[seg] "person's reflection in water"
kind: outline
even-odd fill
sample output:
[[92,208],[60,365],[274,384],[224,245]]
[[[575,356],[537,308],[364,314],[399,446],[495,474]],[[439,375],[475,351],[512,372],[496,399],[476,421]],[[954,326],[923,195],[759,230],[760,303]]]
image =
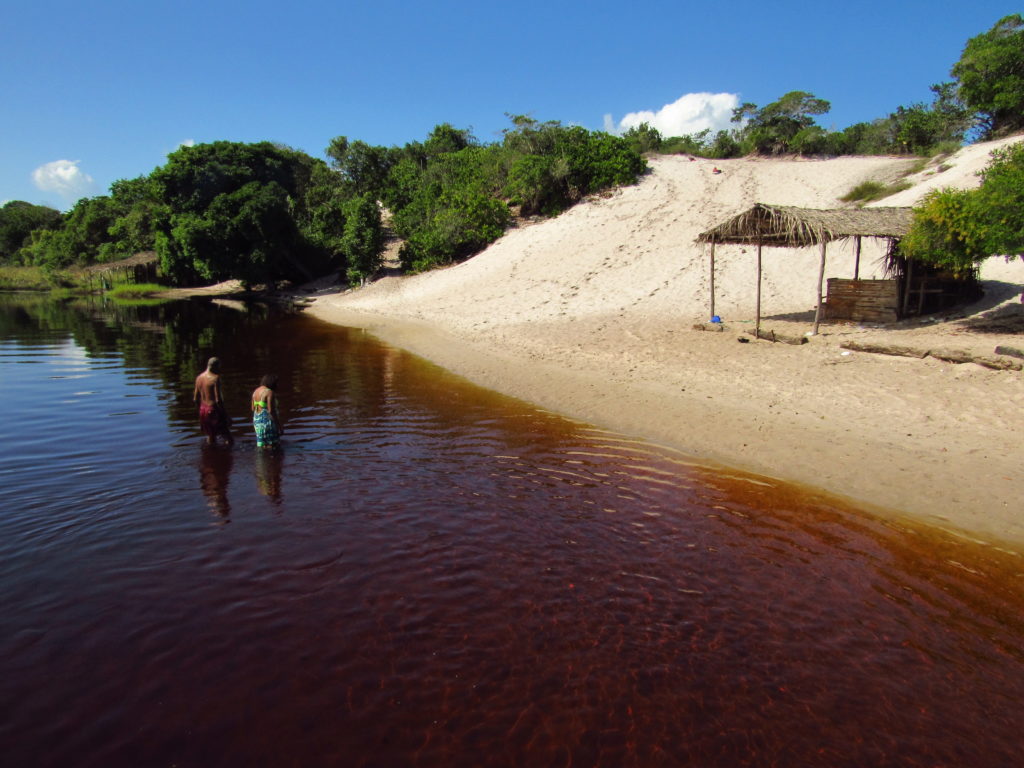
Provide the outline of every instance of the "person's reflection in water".
[[200,486],[208,501],[208,505],[215,515],[224,522],[228,522],[230,518],[230,505],[227,491],[234,459],[232,451],[221,448],[215,445],[209,445],[203,444],[202,448],[199,468],[200,472]]
[[255,469],[257,484],[259,491],[270,499],[276,504],[280,504],[282,498],[281,487],[281,481],[284,453],[279,447],[271,449],[260,449],[255,452]]

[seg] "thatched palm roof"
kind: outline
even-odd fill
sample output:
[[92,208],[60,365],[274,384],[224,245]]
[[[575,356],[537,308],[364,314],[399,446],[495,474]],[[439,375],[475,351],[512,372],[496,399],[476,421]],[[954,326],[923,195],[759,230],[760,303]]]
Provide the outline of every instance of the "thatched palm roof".
[[116,261],[100,263],[87,267],[85,271],[91,273],[97,273],[128,268],[141,265],[154,264],[158,262],[158,258],[156,253],[151,251],[137,253],[130,257]]
[[697,242],[753,244],[788,247],[800,247],[858,236],[879,237],[898,239],[906,235],[912,223],[912,209],[889,207],[853,209],[813,209],[788,206],[779,206],[757,203],[753,207],[717,226],[698,235]]

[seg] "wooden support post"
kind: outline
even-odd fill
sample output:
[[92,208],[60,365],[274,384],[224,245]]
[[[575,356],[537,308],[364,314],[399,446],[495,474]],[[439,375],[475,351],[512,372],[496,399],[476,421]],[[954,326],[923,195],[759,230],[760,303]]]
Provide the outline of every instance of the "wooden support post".
[[817,287],[818,295],[813,330],[811,335],[818,335],[823,299],[822,292],[826,259],[826,241],[823,239],[820,244],[820,260],[819,273]]
[[906,317],[908,312],[912,274],[912,267],[913,261],[907,258],[906,263],[906,273],[904,277],[904,291],[903,296],[901,317]]
[[762,244],[758,239],[757,248],[757,275],[756,298],[756,310],[755,337],[760,330],[761,308],[761,294],[762,272]]
[[862,236],[858,234],[855,238],[854,244],[855,260],[854,275],[853,279],[855,280],[859,279],[859,266],[861,254],[862,240]]
[[716,245],[714,240],[711,241],[710,256],[710,311],[709,320],[715,316],[715,249]]

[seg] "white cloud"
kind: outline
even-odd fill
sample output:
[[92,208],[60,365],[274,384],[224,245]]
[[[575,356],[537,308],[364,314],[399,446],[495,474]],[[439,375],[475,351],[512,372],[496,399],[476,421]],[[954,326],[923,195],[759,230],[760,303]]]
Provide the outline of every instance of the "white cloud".
[[66,199],[72,201],[84,196],[93,188],[94,180],[77,166],[80,161],[59,160],[43,164],[32,172],[32,177],[35,184],[40,190],[57,193]]
[[194,139],[189,138],[179,143],[178,147],[193,147],[196,143]]
[[605,117],[605,127],[609,132],[622,133],[645,122],[660,132],[663,137],[681,136],[697,133],[709,128],[713,136],[718,130],[726,130],[732,127],[731,120],[732,112],[739,104],[739,94],[721,93],[690,93],[682,96],[674,102],[664,106],[656,112],[650,110],[627,113],[616,126],[610,114]]

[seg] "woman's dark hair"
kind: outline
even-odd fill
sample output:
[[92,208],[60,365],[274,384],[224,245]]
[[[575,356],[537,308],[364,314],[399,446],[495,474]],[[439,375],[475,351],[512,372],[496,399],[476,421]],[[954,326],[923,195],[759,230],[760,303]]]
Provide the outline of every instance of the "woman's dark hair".
[[267,374],[262,377],[260,382],[261,386],[267,387],[272,390],[276,390],[276,387],[278,383],[278,376],[275,374]]

